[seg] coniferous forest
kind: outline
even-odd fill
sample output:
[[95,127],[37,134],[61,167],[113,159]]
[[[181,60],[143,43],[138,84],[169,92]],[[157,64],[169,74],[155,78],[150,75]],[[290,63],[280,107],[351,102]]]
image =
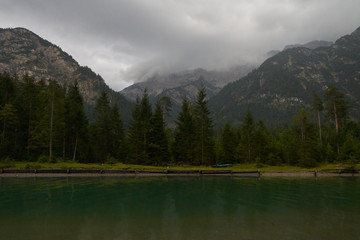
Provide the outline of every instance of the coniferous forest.
[[360,155],[360,123],[349,118],[350,105],[343,93],[333,86],[329,86],[321,96],[315,95],[312,110],[302,109],[292,117],[292,122],[286,126],[278,126],[270,130],[262,120],[255,121],[249,108],[240,127],[236,128],[227,123],[222,129],[215,129],[207,103],[207,97],[204,89],[200,89],[196,101],[183,100],[181,111],[177,116],[174,129],[167,127],[165,123],[171,108],[171,103],[167,97],[160,98],[155,106],[151,106],[146,91],[137,98],[130,123],[125,127],[119,106],[112,105],[104,91],[98,99],[93,114],[94,119],[90,122],[85,114],[82,98],[76,82],[69,86],[60,86],[55,80],[37,81],[28,75],[20,79],[5,73],[0,75],[0,161],[26,161],[53,162],[70,161],[88,163],[114,163],[119,162],[133,164],[162,166],[171,164],[188,165],[210,165],[228,163],[253,163],[271,165],[289,165],[305,167],[314,167],[321,163],[332,163],[336,162],[359,163]]

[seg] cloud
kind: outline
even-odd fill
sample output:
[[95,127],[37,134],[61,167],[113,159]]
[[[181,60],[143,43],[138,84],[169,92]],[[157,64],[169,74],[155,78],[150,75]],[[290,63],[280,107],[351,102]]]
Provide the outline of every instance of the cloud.
[[356,0],[247,0],[199,0],[195,1],[185,0],[89,0],[85,1],[67,0],[58,1],[44,0],[2,0],[0,11],[0,27],[13,27],[20,26],[28,28],[44,38],[58,45],[70,54],[82,65],[87,65],[104,77],[105,81],[112,87],[119,90],[135,81],[144,80],[153,74],[166,73],[200,67],[211,69],[219,69],[246,62],[260,61],[265,52],[274,49],[282,49],[286,44],[303,43],[312,40],[325,40],[334,41],[339,37],[352,31],[360,25],[360,16],[358,12],[360,1]]

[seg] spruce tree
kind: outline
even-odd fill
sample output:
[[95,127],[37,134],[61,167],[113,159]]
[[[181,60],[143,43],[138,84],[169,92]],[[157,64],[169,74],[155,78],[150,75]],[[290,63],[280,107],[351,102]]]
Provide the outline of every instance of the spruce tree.
[[[88,144],[88,122],[84,112],[83,105],[83,101],[78,88],[77,82],[75,81],[74,85],[70,86],[65,101],[65,143],[63,147],[64,154],[68,152],[68,157],[75,161],[77,160],[77,156],[80,155],[84,161],[88,154],[87,148],[83,146]],[[67,147],[68,150],[69,151],[65,151]]]
[[325,109],[328,116],[328,117],[334,121],[335,125],[336,134],[340,133],[339,132],[339,127],[342,121],[346,119],[348,115],[349,107],[348,102],[345,98],[345,95],[341,92],[334,86],[330,85],[327,89],[324,94],[325,105]]
[[111,122],[111,145],[110,154],[118,159],[124,159],[126,154],[124,151],[124,140],[124,128],[123,123],[119,109],[117,105],[114,105],[111,109],[111,114],[110,118]]
[[196,126],[195,119],[192,112],[191,103],[187,99],[183,99],[181,110],[178,116],[176,121],[175,138],[174,143],[172,148],[175,161],[179,163],[194,164],[195,159],[194,154],[195,156],[196,132],[195,133]]
[[95,120],[91,128],[92,140],[92,145],[95,157],[95,161],[104,163],[110,153],[111,145],[111,109],[109,100],[108,95],[103,91],[97,101],[95,108],[94,115]]
[[320,115],[324,108],[323,103],[320,97],[316,94],[314,94],[313,103],[313,109],[317,111],[318,125],[319,131],[319,135],[320,143],[322,143],[322,132],[321,121],[321,117]]
[[237,160],[237,152],[238,140],[235,132],[228,123],[224,126],[220,139],[220,146],[219,163],[235,163]]
[[345,98],[345,95],[341,92],[334,86],[328,86],[328,87],[324,94],[325,110],[329,119],[333,120],[335,124],[336,142],[337,154],[338,152],[339,155],[340,151],[339,132],[340,126],[344,123],[348,116],[349,108],[348,102]]
[[212,120],[210,116],[210,112],[207,106],[206,92],[204,87],[199,90],[195,107],[196,137],[195,160],[195,164],[206,165],[210,165],[215,163],[215,151],[214,146],[215,148],[213,133],[213,125]]
[[253,152],[254,143],[255,139],[254,138],[255,126],[253,118],[251,113],[250,110],[247,110],[241,129],[241,135],[240,144],[239,146],[241,155],[245,162],[250,162],[254,159]]
[[156,104],[154,113],[151,119],[151,125],[149,151],[149,161],[151,165],[164,165],[169,162],[170,158],[169,150],[168,141],[165,131],[165,125],[163,117],[163,112],[162,107],[159,101]]
[[151,122],[152,112],[151,107],[146,90],[145,89],[142,99],[137,98],[136,104],[132,114],[132,119],[130,124],[128,140],[130,149],[129,159],[131,163],[142,164],[146,164],[150,163],[149,160],[149,148],[150,140]]

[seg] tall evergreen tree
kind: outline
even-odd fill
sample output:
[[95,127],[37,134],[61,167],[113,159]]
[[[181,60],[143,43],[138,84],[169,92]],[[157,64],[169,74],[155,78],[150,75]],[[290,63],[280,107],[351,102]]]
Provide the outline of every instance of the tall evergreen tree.
[[235,163],[237,160],[237,153],[238,139],[235,132],[228,123],[224,126],[220,139],[220,144],[219,163]]
[[300,166],[307,167],[312,167],[316,165],[316,161],[318,156],[318,153],[316,149],[320,149],[320,147],[315,140],[315,135],[314,126],[310,119],[311,114],[303,109],[301,109],[293,118],[292,123],[293,131],[296,142],[297,148],[297,159],[293,160],[293,164],[298,162]]
[[264,162],[266,158],[269,153],[270,143],[270,138],[269,133],[264,123],[261,120],[256,123],[254,132],[253,133],[253,155],[257,161]]
[[[83,101],[78,88],[77,82],[75,81],[74,85],[70,86],[65,101],[65,136],[64,151],[64,155],[66,151],[65,147],[68,148],[68,155],[73,161],[77,161],[77,155],[79,155],[86,159],[88,152],[84,145],[88,145],[88,122],[84,112],[83,105]],[[80,155],[79,152],[79,146],[81,146],[80,149]]]
[[210,112],[207,106],[206,93],[205,89],[203,86],[198,93],[195,109],[196,131],[197,136],[196,142],[195,163],[203,165],[210,165],[215,163],[215,146],[213,132],[213,125],[212,120],[210,116]]
[[165,131],[165,125],[163,117],[163,112],[162,107],[159,101],[156,104],[154,114],[152,115],[151,122],[150,140],[149,149],[149,153],[150,163],[156,165],[165,165],[170,159],[168,140]]
[[196,131],[195,133],[196,126],[195,119],[193,115],[191,107],[191,103],[186,99],[183,99],[181,111],[178,116],[176,121],[175,138],[173,146],[173,154],[176,162],[180,163],[193,164],[195,163],[195,150],[194,152],[196,141]]
[[128,139],[130,150],[130,162],[140,164],[147,164],[149,161],[149,151],[148,153],[150,140],[151,122],[152,112],[151,107],[146,90],[145,89],[142,99],[137,99],[135,107],[132,114],[132,120],[130,124],[129,133],[129,141]]
[[95,108],[94,115],[95,120],[91,127],[92,141],[92,145],[95,157],[95,161],[104,163],[110,153],[111,145],[111,109],[109,100],[108,95],[103,91],[97,101]]
[[317,94],[314,94],[313,103],[313,109],[317,111],[318,125],[319,131],[319,135],[320,143],[322,143],[322,135],[321,118],[321,113],[323,110],[324,109],[322,100],[321,99]]
[[340,124],[341,126],[345,121],[348,116],[349,108],[348,102],[345,98],[345,95],[341,92],[334,86],[328,86],[328,87],[324,94],[325,105],[325,109],[328,117],[333,120],[335,124],[336,142],[337,153],[339,154],[340,150],[339,135]]
[[[65,97],[65,89],[60,86],[56,81],[50,79],[48,87],[47,93],[49,104],[49,129],[49,161],[52,161],[53,157],[53,152],[54,144],[56,148],[57,147],[63,145],[63,139],[64,135],[63,134],[65,125],[64,118],[65,107],[64,103]],[[57,149],[62,149],[61,147]]]
[[34,78],[27,75],[25,75],[22,79],[19,96],[18,97],[19,104],[21,107],[21,115],[22,120],[21,123],[23,131],[22,132],[23,137],[22,138],[23,143],[26,149],[26,155],[29,159],[31,153],[30,151],[33,144],[31,134],[33,132],[36,125],[36,114],[41,106],[39,97],[40,95],[39,93],[41,89],[40,84],[36,83]]
[[7,73],[2,73],[4,74],[0,74],[0,106],[2,106],[8,103],[13,103],[15,99],[16,92],[16,88],[14,79]]
[[250,162],[254,159],[253,152],[254,135],[255,127],[254,121],[251,113],[250,110],[247,110],[241,129],[241,133],[240,146],[239,144],[241,154],[243,159],[246,161],[244,162]]
[[160,104],[163,115],[163,122],[166,123],[166,117],[170,115],[171,108],[172,106],[171,99],[167,96],[162,96],[159,100],[159,104]]
[[339,126],[342,121],[345,120],[348,115],[349,107],[348,102],[345,98],[345,95],[341,92],[334,86],[330,85],[327,89],[324,94],[325,105],[325,109],[327,114],[329,118],[333,120],[335,124],[336,134],[340,133],[339,132]]
[[124,151],[124,144],[125,139],[124,132],[124,128],[123,123],[119,109],[117,105],[114,105],[111,109],[111,138],[111,147],[110,151],[111,155],[117,158],[117,159],[124,158],[126,153]]
[[8,103],[3,106],[0,109],[1,132],[0,147],[0,152],[1,156],[9,155],[9,156],[13,157],[15,156],[14,147],[15,146],[13,146],[16,141],[16,135],[14,135],[14,128],[16,128],[16,124],[18,123],[18,116],[17,111],[13,105],[9,103]]

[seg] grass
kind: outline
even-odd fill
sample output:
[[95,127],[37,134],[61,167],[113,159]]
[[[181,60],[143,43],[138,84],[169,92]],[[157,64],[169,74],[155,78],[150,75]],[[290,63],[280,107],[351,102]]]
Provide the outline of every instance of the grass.
[[188,166],[184,165],[162,166],[152,166],[136,165],[120,163],[112,164],[92,164],[72,162],[70,161],[55,163],[29,162],[24,162],[9,161],[5,162],[0,162],[0,169],[4,169],[8,168],[15,169],[89,169],[112,170],[142,170],[153,171],[170,169],[173,170],[221,170],[244,171],[255,171],[259,170],[262,172],[280,171],[285,172],[292,172],[313,171],[317,170],[319,171],[323,171],[327,169],[348,168],[353,166],[357,169],[360,169],[360,164],[353,165],[341,163],[322,164],[314,168],[305,168],[285,165],[277,166],[262,165],[261,167],[256,164],[235,164],[229,167],[221,168],[214,168],[210,166]]

